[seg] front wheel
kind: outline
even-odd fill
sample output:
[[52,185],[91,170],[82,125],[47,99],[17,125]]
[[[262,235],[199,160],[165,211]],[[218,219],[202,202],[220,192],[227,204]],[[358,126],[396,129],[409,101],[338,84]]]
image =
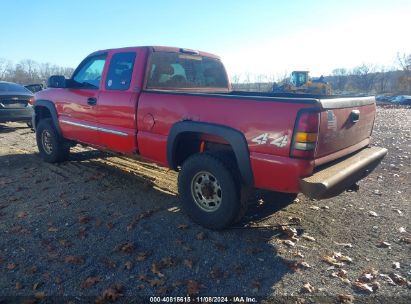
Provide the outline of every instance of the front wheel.
[[69,147],[62,137],[60,136],[55,128],[51,119],[42,119],[36,129],[36,138],[37,144],[41,158],[45,161],[51,163],[61,162],[68,159],[69,151]]
[[215,155],[207,153],[193,155],[184,162],[178,178],[178,186],[182,208],[185,213],[195,222],[207,228],[214,229],[222,229],[228,226],[237,220],[243,213],[245,206],[241,200],[241,186],[228,162],[221,158]]

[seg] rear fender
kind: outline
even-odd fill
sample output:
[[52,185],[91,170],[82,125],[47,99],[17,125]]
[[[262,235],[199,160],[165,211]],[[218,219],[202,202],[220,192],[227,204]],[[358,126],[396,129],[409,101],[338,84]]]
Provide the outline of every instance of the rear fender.
[[177,170],[178,164],[176,160],[176,154],[179,138],[186,133],[196,133],[220,137],[230,144],[235,155],[239,170],[244,184],[250,186],[254,186],[254,180],[251,165],[249,152],[247,142],[243,134],[237,130],[229,127],[216,124],[190,121],[182,121],[174,124],[172,127],[168,136],[167,147],[167,160],[170,168]]

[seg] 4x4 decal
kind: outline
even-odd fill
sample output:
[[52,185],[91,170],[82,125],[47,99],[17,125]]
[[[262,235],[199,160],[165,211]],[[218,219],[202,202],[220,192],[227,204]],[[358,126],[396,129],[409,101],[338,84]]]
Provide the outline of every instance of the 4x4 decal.
[[259,145],[265,144],[268,142],[270,144],[278,147],[281,148],[286,146],[288,142],[288,137],[289,136],[285,135],[278,137],[274,137],[274,134],[264,133],[260,135],[259,135],[251,140],[253,142],[258,144]]

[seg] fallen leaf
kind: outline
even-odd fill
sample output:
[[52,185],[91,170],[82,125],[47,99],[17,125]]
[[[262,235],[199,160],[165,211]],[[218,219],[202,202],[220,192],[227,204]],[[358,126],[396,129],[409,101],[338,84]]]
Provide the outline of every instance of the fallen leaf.
[[406,244],[411,244],[411,238],[403,236],[400,238],[400,241]]
[[305,234],[303,234],[302,237],[303,238],[306,240],[310,241],[314,241],[313,242],[317,240],[313,237],[309,235]]
[[367,285],[369,284],[362,283],[358,281],[356,281],[351,285],[355,288],[361,291],[367,292],[368,293],[372,293],[374,291],[372,287],[373,286]]
[[322,260],[325,262],[333,266],[340,267],[341,267],[345,264],[343,263],[338,261],[334,256],[334,255],[332,256],[324,256],[323,255]]
[[378,214],[377,213],[373,211],[370,211],[368,212],[369,216],[374,217],[378,217]]
[[193,265],[193,261],[190,259],[185,259],[183,262],[184,265],[191,269],[192,269]]
[[349,304],[353,303],[354,299],[354,297],[350,294],[338,294],[337,298],[339,302],[345,304]]
[[78,220],[80,224],[85,224],[91,221],[91,217],[90,217],[86,215],[82,215],[78,217]]
[[297,217],[290,217],[292,216],[288,217],[288,221],[293,224],[300,225],[301,223],[301,218]]
[[380,283],[376,281],[375,281],[373,282],[372,282],[371,286],[374,292],[381,288]]
[[285,225],[281,225],[280,227],[279,225],[279,230],[288,238],[294,241],[296,241],[297,231],[296,229]]
[[371,282],[375,280],[378,274],[378,271],[373,268],[369,268],[369,269],[364,270],[361,274],[358,280],[359,281],[363,283],[367,283]]
[[391,272],[390,277],[396,284],[403,286],[401,285],[405,285],[407,284],[407,280],[403,277],[398,274],[392,273]]
[[203,232],[201,232],[197,234],[196,237],[197,240],[204,240],[206,238],[206,234]]
[[130,242],[127,242],[116,246],[114,250],[115,251],[120,251],[126,253],[132,253],[134,250],[134,244]]
[[138,277],[139,280],[144,282],[148,282],[148,278],[147,275],[143,274],[139,274]]
[[14,263],[8,263],[7,265],[7,269],[9,270],[13,270],[18,266]]
[[212,279],[219,279],[224,277],[224,272],[220,269],[222,268],[216,267],[214,267],[210,272],[209,274]]
[[66,256],[65,259],[64,259],[66,263],[76,264],[80,264],[84,263],[84,261],[82,257],[78,256]]
[[336,245],[345,247],[346,248],[351,248],[354,246],[350,243],[340,243],[334,242]]
[[17,216],[19,218],[25,218],[27,216],[27,212],[22,211],[18,213]]
[[39,300],[40,300],[44,299],[46,295],[45,292],[36,292],[34,295],[35,298]]
[[377,247],[384,248],[390,248],[391,244],[385,241],[382,241],[378,243],[377,246]]
[[133,265],[134,264],[130,261],[126,261],[124,265],[124,268],[128,270],[132,269]]
[[186,285],[187,289],[187,294],[190,295],[195,295],[199,294],[200,290],[201,289],[206,287],[204,285],[197,282],[193,280],[188,280]]
[[393,262],[392,267],[395,269],[399,269],[400,267],[400,263],[398,262]]
[[285,240],[282,242],[288,246],[293,247],[295,246],[295,243],[292,241],[290,240]]
[[347,285],[351,285],[351,281],[347,278],[343,278],[345,277],[339,279],[343,282],[343,283]]
[[385,274],[379,274],[380,277],[390,285],[395,286],[396,284],[391,278],[389,275]]
[[251,283],[252,291],[257,292],[261,287],[261,283],[257,280],[253,280]]
[[51,232],[57,232],[58,230],[58,228],[52,226],[48,228],[48,231]]
[[98,283],[102,281],[102,277],[100,276],[97,276],[93,277],[89,277],[84,281],[80,285],[82,289],[89,288]]
[[307,262],[303,261],[299,263],[300,267],[304,269],[311,268],[311,267]]
[[163,279],[151,279],[153,280],[148,280],[148,281],[152,287],[156,287],[164,285],[164,283],[165,283]]
[[301,289],[301,292],[306,293],[311,293],[315,291],[315,288],[309,283],[305,283]]
[[81,239],[85,239],[87,236],[87,228],[85,227],[80,227],[79,230],[78,237]]
[[41,284],[41,282],[37,282],[32,285],[32,289],[33,291],[36,290],[37,290],[37,289]]
[[139,252],[136,257],[135,259],[138,261],[144,261],[148,258],[147,257],[151,255],[151,252],[147,251],[145,252]]
[[113,302],[118,300],[119,298],[123,296],[123,294],[121,294],[122,289],[123,289],[121,285],[116,284],[109,288],[103,291],[102,298],[104,300],[108,300]]
[[320,210],[320,207],[313,205],[309,207],[309,209],[316,210]]
[[164,268],[174,266],[176,263],[175,259],[172,257],[165,257],[160,260],[161,269],[162,268]]
[[21,282],[17,281],[15,285],[15,289],[19,290],[22,289],[23,286],[22,286]]
[[406,229],[403,227],[401,227],[398,229],[400,233],[406,233]]
[[151,271],[155,274],[159,276],[160,277],[164,277],[164,274],[161,273],[161,265],[160,265],[156,263],[152,263]]

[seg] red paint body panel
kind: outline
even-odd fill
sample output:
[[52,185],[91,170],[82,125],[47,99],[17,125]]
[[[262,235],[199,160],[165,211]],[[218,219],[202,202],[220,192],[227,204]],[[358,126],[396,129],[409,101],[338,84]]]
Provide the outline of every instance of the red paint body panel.
[[[346,155],[368,145],[375,114],[375,105],[368,105],[360,107],[342,107],[324,110],[319,100],[311,99],[311,103],[301,98],[289,98],[233,95],[229,93],[193,92],[193,88],[188,92],[144,90],[148,71],[148,62],[151,51],[180,52],[180,48],[158,47],[135,47],[101,51],[92,54],[107,53],[106,61],[98,90],[76,89],[49,89],[36,94],[36,99],[51,100],[56,105],[60,127],[65,138],[122,153],[129,154],[139,153],[142,157],[167,167],[167,141],[171,128],[175,123],[186,120],[216,124],[229,127],[242,132],[247,142],[255,187],[271,190],[294,193],[299,192],[299,178],[311,175],[316,166]],[[312,160],[291,158],[290,153],[297,116],[302,109],[313,109],[321,113],[316,158]],[[137,52],[129,90],[124,91],[107,90],[105,86],[108,69],[113,54],[122,52]],[[349,121],[350,112],[354,109],[360,110],[360,120],[354,124]],[[222,138],[205,135],[202,140],[225,142]],[[88,105],[86,100],[91,97],[98,98],[95,106]],[[274,140],[285,136],[284,145],[274,145]],[[332,111],[336,118],[335,125],[327,119],[333,116],[326,111]],[[215,55],[199,52],[200,55],[219,59]],[[264,133],[267,138],[263,141],[255,140]],[[228,85],[227,91],[231,91],[232,86]]]

